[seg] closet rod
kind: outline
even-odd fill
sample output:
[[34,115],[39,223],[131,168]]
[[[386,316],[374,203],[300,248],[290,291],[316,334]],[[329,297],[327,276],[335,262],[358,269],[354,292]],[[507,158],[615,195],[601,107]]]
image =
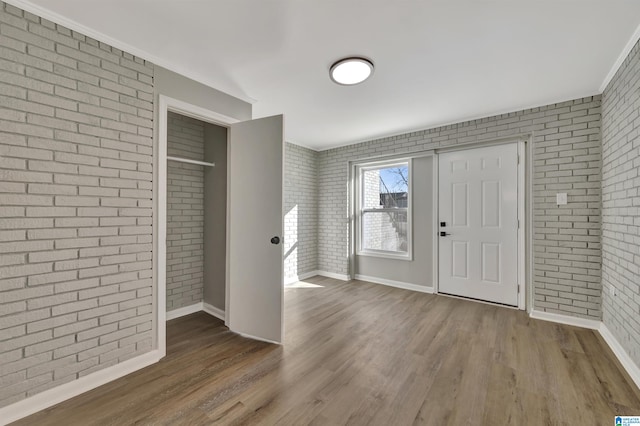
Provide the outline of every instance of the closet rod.
[[204,162],[200,161],[182,158],[177,157],[167,156],[167,160],[180,162],[199,165],[203,166],[214,167],[215,167],[215,163]]

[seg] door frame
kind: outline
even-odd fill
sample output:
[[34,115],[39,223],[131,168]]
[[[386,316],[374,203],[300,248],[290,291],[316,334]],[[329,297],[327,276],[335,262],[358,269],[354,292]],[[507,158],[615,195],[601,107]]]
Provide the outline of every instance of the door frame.
[[533,235],[531,223],[532,213],[532,179],[530,175],[531,166],[530,143],[530,135],[522,135],[515,137],[492,140],[480,143],[474,143],[440,148],[435,151],[434,172],[434,192],[434,248],[433,252],[434,276],[434,293],[439,294],[439,241],[438,237],[439,221],[439,153],[469,150],[491,146],[516,143],[518,150],[518,164],[517,169],[518,185],[517,217],[519,224],[517,234],[518,256],[518,300],[517,309],[531,311],[533,293],[531,284],[533,261],[532,239]]
[[[166,244],[167,222],[167,164],[168,112],[176,113],[229,129],[231,124],[239,122],[240,120],[173,98],[160,94],[159,98],[158,119],[158,139],[157,152],[153,152],[156,159],[157,187],[154,185],[155,194],[153,206],[156,219],[153,225],[153,253],[155,302],[155,345],[161,358],[166,355]],[[229,315],[228,297],[229,293],[229,271],[228,264],[229,260],[228,255],[226,259],[225,295],[226,299],[225,310],[225,325],[228,321]],[[229,234],[228,230],[229,216],[229,168],[227,168],[227,210],[226,251],[229,252]],[[227,137],[227,157],[229,154],[229,131]]]
[[519,160],[518,169],[518,219],[520,225],[518,231],[518,283],[520,287],[517,309],[531,312],[533,307],[533,205],[533,175],[532,134],[526,133],[503,138],[497,138],[479,142],[472,142],[429,150],[364,157],[347,162],[348,190],[348,279],[355,279],[356,234],[355,229],[355,204],[356,166],[365,162],[383,161],[404,158],[416,158],[426,156],[433,156],[433,223],[434,229],[432,245],[433,259],[433,266],[432,277],[434,294],[439,294],[439,240],[438,236],[439,222],[438,218],[439,210],[439,159],[438,154],[451,151],[464,150],[511,143],[517,143]]

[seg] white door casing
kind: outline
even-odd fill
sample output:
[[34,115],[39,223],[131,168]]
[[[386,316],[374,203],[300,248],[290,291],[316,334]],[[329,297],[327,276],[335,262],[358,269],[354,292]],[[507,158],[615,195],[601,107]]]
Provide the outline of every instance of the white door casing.
[[[279,116],[239,123],[237,119],[159,94],[159,131],[156,166],[158,179],[154,179],[154,189],[157,193],[154,218],[154,272],[156,284],[156,293],[154,346],[160,359],[166,355],[166,257],[167,113],[171,111],[206,122],[229,128],[227,190],[227,248],[226,317],[225,324],[233,330],[256,339],[280,343],[283,337],[283,327],[282,244],[271,245],[271,250],[265,250],[264,244],[256,244],[256,250],[250,247],[243,253],[238,247],[249,238],[245,229],[256,223],[265,224],[268,217],[271,236],[282,236],[283,230],[282,188],[283,176],[283,117]],[[241,292],[252,294],[251,286],[255,286],[256,293],[267,292],[269,297],[261,299],[255,295],[247,298],[235,297],[230,303],[230,292],[235,289],[234,296]],[[241,213],[232,218],[232,206],[242,209],[241,200],[250,203],[246,213]],[[260,271],[260,265],[250,260],[253,258],[270,260],[269,266]],[[260,278],[256,280],[245,280],[247,271],[251,271]],[[231,312],[235,312],[237,330],[231,324]],[[253,310],[256,300],[264,300],[259,309]],[[238,196],[232,200],[231,189],[238,191]],[[231,256],[231,248],[235,248],[240,255]],[[234,259],[234,272],[230,271],[231,257]],[[270,193],[269,202],[259,197]],[[231,233],[231,223],[240,231]],[[262,170],[268,170],[262,176],[255,177]],[[238,238],[238,242],[232,244],[230,240]],[[261,218],[256,220],[251,211]],[[265,314],[264,318],[260,317],[259,311]],[[235,288],[236,283],[245,283]],[[232,150],[232,141],[236,148]],[[253,201],[246,201],[253,196]]]
[[439,234],[443,232],[449,235],[439,237],[439,292],[514,306],[518,305],[518,143],[500,145],[443,153],[439,154],[439,222],[447,225],[439,227]]
[[228,297],[229,327],[232,331],[254,338],[280,344],[283,339],[283,243],[273,244],[272,237],[283,238],[283,116],[279,115],[265,118],[232,124],[229,133],[229,225],[228,270],[229,274]]
[[154,280],[156,285],[155,292],[156,304],[154,308],[155,312],[155,321],[154,346],[157,350],[160,358],[166,356],[166,235],[167,221],[166,217],[167,209],[167,162],[168,112],[170,111],[202,121],[226,127],[239,121],[237,119],[176,99],[160,94],[158,97],[159,101],[158,122],[158,140],[156,160],[154,167],[158,179],[154,178],[155,210],[153,217],[154,240],[153,263]]

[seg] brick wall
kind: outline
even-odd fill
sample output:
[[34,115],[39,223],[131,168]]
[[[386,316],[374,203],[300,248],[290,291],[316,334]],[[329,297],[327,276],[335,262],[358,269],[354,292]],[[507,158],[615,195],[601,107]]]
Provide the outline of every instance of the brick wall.
[[[167,249],[166,310],[170,311],[203,301],[204,265],[204,166],[168,161],[167,168]],[[168,117],[167,155],[178,157],[204,161],[204,122],[169,112]]]
[[[634,361],[640,366],[640,159],[640,44],[636,44],[603,93],[602,118],[603,158],[603,234],[602,238],[603,246],[602,272],[603,276],[603,321]],[[611,289],[615,289],[616,297],[610,294]]]
[[153,66],[145,61],[3,3],[0,5],[0,407],[149,351],[152,345],[152,166]]
[[317,270],[317,234],[318,212],[317,189],[318,185],[317,152],[312,150],[288,143],[285,143],[285,178],[284,199],[285,207],[284,266],[285,282],[295,279],[298,275]]
[[[339,274],[348,274],[348,201],[347,197],[348,161],[385,155],[407,153],[528,133],[533,135],[534,264],[533,269],[534,279],[535,309],[600,320],[601,314],[600,255],[600,181],[601,177],[600,100],[597,96],[411,133],[319,152],[318,269]],[[568,192],[570,204],[560,207],[555,205],[555,192]]]

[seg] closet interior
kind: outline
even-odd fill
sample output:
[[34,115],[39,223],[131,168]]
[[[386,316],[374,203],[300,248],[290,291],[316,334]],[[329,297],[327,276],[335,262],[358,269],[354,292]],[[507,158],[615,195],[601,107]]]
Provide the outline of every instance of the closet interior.
[[227,128],[208,123],[169,111],[167,122],[167,200],[166,271],[166,304],[167,318],[175,318],[178,311],[203,310],[224,318],[225,304],[227,185]]

